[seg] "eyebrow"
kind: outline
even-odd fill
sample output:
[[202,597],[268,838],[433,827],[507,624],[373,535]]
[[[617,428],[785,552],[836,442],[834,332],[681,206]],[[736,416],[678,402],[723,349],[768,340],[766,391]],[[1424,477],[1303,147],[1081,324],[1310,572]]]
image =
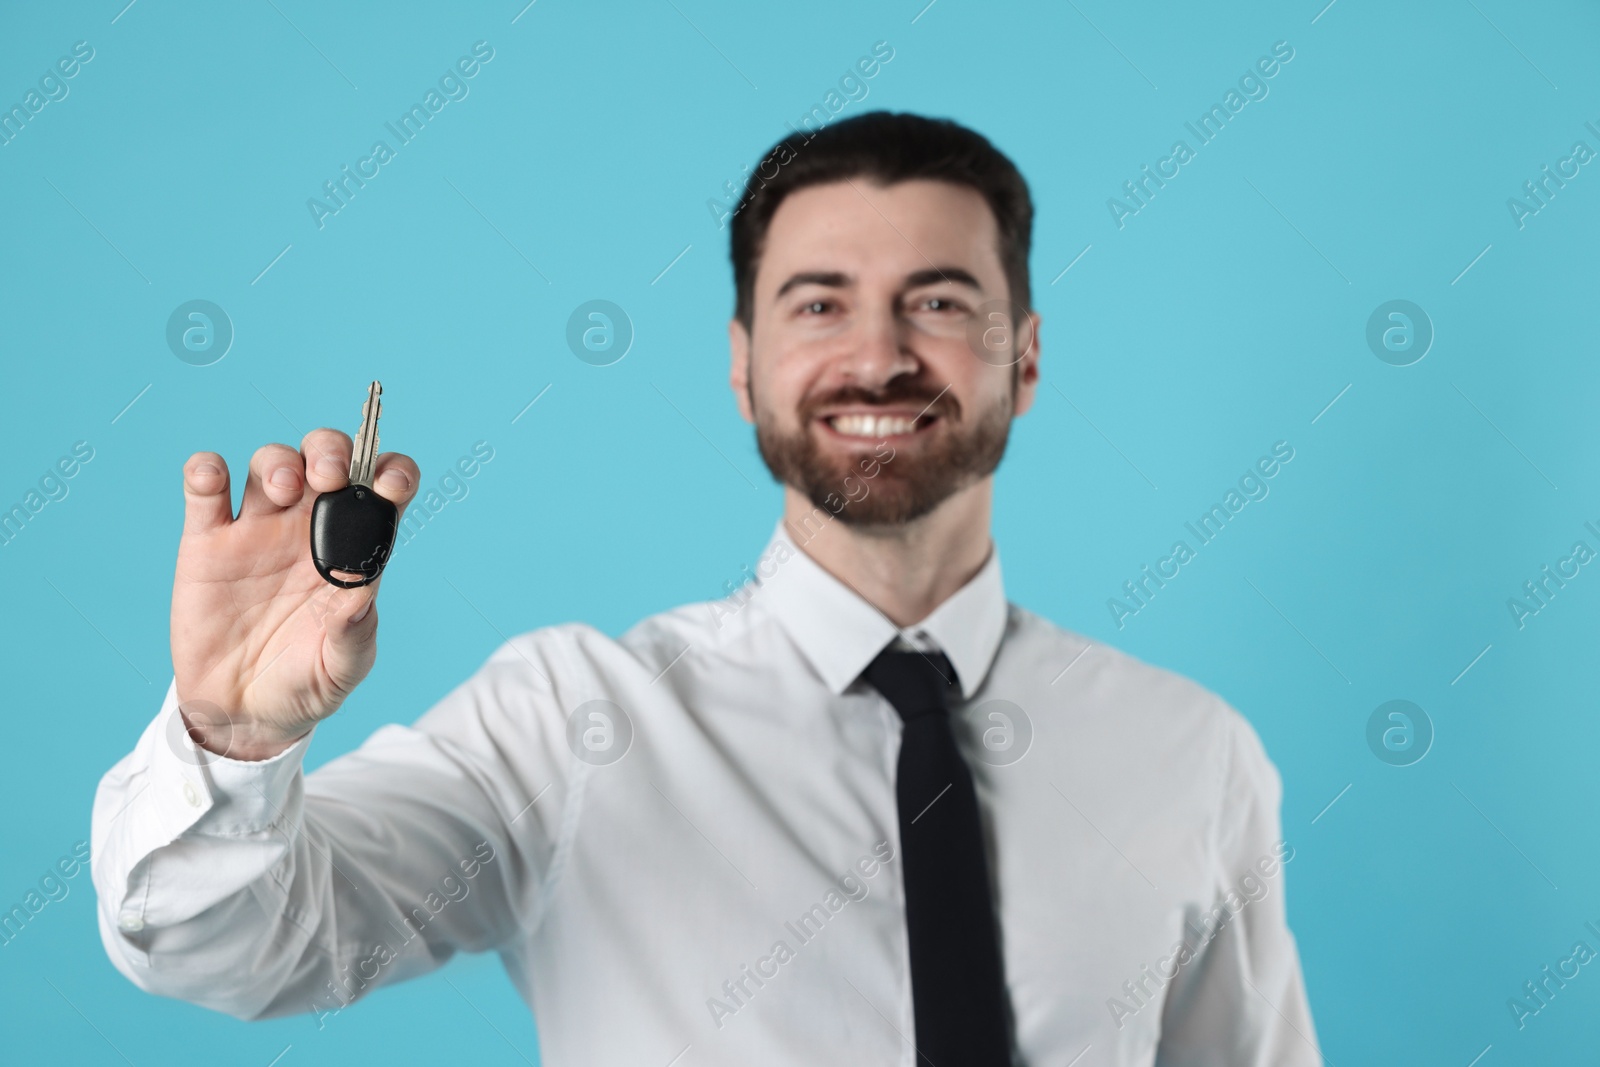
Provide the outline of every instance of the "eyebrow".
[[780,297],[792,289],[805,284],[814,284],[834,288],[847,287],[851,279],[843,272],[805,271],[790,276],[774,295]]
[[[943,282],[961,284],[981,292],[983,287],[969,271],[955,266],[944,266],[917,271],[905,277],[904,288],[913,288]],[[802,271],[790,276],[780,287],[775,296],[780,297],[792,289],[805,284],[814,284],[832,288],[844,288],[849,286],[853,279],[841,272],[821,271]]]
[[952,266],[931,268],[913,273],[906,278],[906,288],[914,288],[940,282],[948,282],[964,285],[981,292],[983,287],[972,274],[963,268]]

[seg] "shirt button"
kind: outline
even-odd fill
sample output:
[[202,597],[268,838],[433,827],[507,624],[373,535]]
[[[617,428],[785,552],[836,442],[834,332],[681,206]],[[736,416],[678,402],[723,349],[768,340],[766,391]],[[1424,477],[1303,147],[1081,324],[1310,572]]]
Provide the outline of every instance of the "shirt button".
[[201,801],[198,792],[192,782],[185,780],[183,786],[183,795],[188,804],[192,807],[200,807]]
[[145,924],[136,912],[130,911],[124,911],[119,915],[118,922],[119,928],[126,932],[133,933],[141,931]]

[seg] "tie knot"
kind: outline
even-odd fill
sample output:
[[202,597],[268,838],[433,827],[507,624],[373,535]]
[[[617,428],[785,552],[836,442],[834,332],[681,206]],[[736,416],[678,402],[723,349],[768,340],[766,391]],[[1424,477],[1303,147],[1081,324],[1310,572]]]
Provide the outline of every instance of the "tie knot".
[[927,715],[945,713],[957,693],[955,671],[947,656],[940,652],[896,651],[885,648],[863,672],[862,677],[888,700],[905,722]]

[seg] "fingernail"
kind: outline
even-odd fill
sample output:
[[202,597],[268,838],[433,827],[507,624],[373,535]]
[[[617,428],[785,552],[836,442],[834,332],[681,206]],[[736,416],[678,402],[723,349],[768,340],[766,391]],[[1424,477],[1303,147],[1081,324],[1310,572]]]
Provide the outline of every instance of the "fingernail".
[[348,472],[332,455],[324,454],[316,462],[316,470],[321,477],[327,479],[335,479]]
[[400,469],[391,467],[380,476],[378,482],[378,486],[395,494],[403,493],[409,489],[410,480],[407,474]]
[[220,474],[220,470],[215,464],[208,462],[202,462],[197,464],[193,468],[193,473],[197,475],[216,475]]
[[299,483],[298,477],[292,469],[287,467],[281,467],[272,473],[270,481],[273,485],[286,489],[293,489],[298,487]]
[[367,615],[370,611],[374,601],[375,597],[369,597],[366,603],[356,615],[352,616],[351,620],[352,624],[361,622]]

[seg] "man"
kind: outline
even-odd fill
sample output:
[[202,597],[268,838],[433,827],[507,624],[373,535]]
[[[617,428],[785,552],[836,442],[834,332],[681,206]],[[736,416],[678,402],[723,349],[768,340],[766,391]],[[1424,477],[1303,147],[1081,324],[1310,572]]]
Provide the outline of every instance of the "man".
[[[784,494],[784,514],[747,590],[645,620],[616,641],[577,623],[517,636],[412,727],[390,725],[309,776],[300,767],[316,723],[334,712],[375,661],[376,586],[334,591],[314,573],[305,534],[312,500],[345,482],[351,441],[331,429],[256,452],[236,519],[222,457],[198,452],[184,467],[186,510],[171,613],[174,685],[137,747],[102,780],[94,811],[93,862],[103,940],[116,966],[140,987],[248,1018],[312,1011],[320,1021],[373,988],[439,967],[455,950],[497,950],[534,1015],[549,1064],[1069,1064],[1319,1064],[1284,900],[1278,776],[1243,717],[1200,686],[1065,631],[1006,602],[989,526],[993,481],[1011,419],[1030,408],[1039,378],[1038,316],[1029,309],[1030,198],[1017,169],[982,137],[951,122],[874,112],[780,142],[757,171],[731,224],[737,306],[730,328],[732,392]],[[403,507],[420,483],[415,463],[393,452],[378,459],[377,491]]]

